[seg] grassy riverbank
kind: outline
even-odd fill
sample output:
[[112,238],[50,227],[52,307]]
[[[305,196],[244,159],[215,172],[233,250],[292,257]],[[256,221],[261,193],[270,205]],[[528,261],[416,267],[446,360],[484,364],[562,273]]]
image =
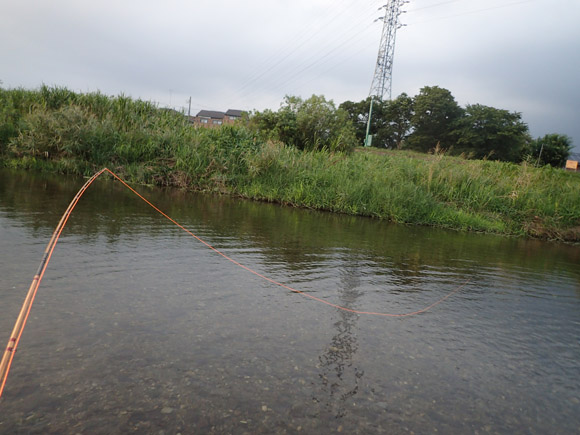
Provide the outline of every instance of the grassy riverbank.
[[105,165],[132,182],[169,186],[224,193],[259,200],[378,218],[403,223],[439,226],[448,228],[576,241],[580,241],[580,176],[548,167],[536,168],[531,166],[398,151],[375,153],[364,150],[348,154],[319,151],[306,152],[261,139],[262,135],[241,125],[216,129],[194,129],[180,114],[157,108],[152,104],[123,97],[108,97],[101,94],[76,94],[65,89],[44,87],[37,91],[0,89],[0,166],[88,175]]

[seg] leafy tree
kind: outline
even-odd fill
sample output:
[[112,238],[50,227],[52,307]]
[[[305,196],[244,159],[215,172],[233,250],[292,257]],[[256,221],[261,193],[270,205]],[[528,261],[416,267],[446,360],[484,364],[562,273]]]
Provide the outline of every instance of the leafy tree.
[[256,112],[250,115],[249,126],[260,133],[264,138],[278,140],[288,145],[297,146],[297,137],[296,114],[289,110],[279,110],[277,113],[267,109],[262,112]]
[[400,149],[404,146],[411,129],[411,121],[413,114],[413,99],[405,93],[403,93],[394,100],[387,103],[385,111],[385,119],[386,123],[385,132],[386,139],[385,146],[388,148],[395,148]]
[[484,158],[488,157],[495,160],[517,162],[521,160],[522,153],[526,148],[530,140],[527,126],[521,119],[521,114],[517,112],[512,112],[483,105],[477,104],[467,106],[463,117],[458,121],[455,133],[458,138],[456,151],[466,151],[476,158]]
[[[339,107],[347,112],[348,118],[354,125],[358,144],[363,145],[365,140],[368,122],[368,118],[371,101],[371,97],[356,103],[349,101],[342,103]],[[386,124],[385,115],[386,103],[379,100],[373,100],[373,109],[371,119],[370,132],[373,136],[373,146],[383,146],[386,140],[387,133],[385,130]]]
[[[376,147],[397,148],[401,148],[410,131],[410,121],[412,114],[412,100],[407,94],[403,93],[393,101],[388,101],[374,100],[371,121],[370,132],[373,136],[373,140],[372,145]],[[344,109],[355,127],[358,143],[363,144],[366,134],[371,97],[358,103],[347,101],[341,104],[340,108]]]
[[425,152],[439,145],[444,148],[448,148],[454,145],[453,132],[456,126],[456,122],[461,118],[463,111],[457,103],[451,93],[446,89],[435,86],[426,86],[421,89],[419,94],[414,97],[413,102],[414,113],[411,119],[411,127],[413,130],[408,139],[408,143],[409,147],[416,150]]
[[348,119],[352,123],[358,143],[361,144],[364,142],[366,132],[370,102],[370,98],[358,102],[346,101],[340,104],[339,108],[345,111]]
[[334,151],[347,151],[356,145],[357,140],[354,125],[350,122],[348,114],[345,110],[336,108],[332,100],[327,101],[323,96],[312,95],[307,101],[295,96],[286,96],[281,108],[276,112],[269,111],[257,112],[251,117],[250,124],[261,131],[263,135],[271,139],[277,139],[287,144],[304,150],[327,149]]
[[544,165],[548,164],[555,167],[563,167],[568,159],[572,148],[572,141],[568,136],[554,133],[555,134],[549,134],[531,141],[528,151],[533,161],[539,161],[540,164]]

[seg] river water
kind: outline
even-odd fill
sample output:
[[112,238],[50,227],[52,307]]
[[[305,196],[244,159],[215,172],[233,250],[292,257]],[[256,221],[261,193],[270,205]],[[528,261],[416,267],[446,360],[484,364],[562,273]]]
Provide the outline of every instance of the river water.
[[[57,246],[37,296],[0,403],[0,433],[185,433],[498,433],[580,433],[580,247],[561,244],[393,225],[383,222],[177,191],[138,187],[139,192],[188,229],[236,261],[276,281],[326,301],[352,309],[385,313],[405,313],[425,308],[463,285],[458,292],[423,314],[401,318],[358,314],[334,308],[262,279],[222,257],[167,220],[116,181],[102,177],[81,198]],[[6,342],[53,229],[84,180],[1,170],[0,185],[0,339]]]

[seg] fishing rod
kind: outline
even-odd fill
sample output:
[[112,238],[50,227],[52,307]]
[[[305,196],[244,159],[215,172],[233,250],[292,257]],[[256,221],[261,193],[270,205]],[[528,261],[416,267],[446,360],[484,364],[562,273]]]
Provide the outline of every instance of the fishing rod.
[[1,361],[0,362],[0,397],[1,397],[12,362],[29,315],[37,292],[55,247],[58,240],[73,210],[83,194],[88,188],[106,169],[102,169],[91,177],[81,188],[77,193],[61,218],[46,248],[38,269],[33,279],[22,307],[19,314]]
[[6,348],[0,362],[0,398],[1,398],[14,357],[39,287],[53,252],[60,236],[71,214],[81,197],[94,181],[102,174],[107,172],[155,210],[178,227],[193,237],[201,243],[230,262],[247,271],[271,283],[337,309],[361,315],[369,315],[387,317],[408,317],[424,313],[447,299],[454,294],[458,292],[468,284],[469,280],[458,286],[446,295],[430,305],[422,309],[405,313],[384,313],[356,310],[335,304],[302,291],[293,288],[268,277],[240,263],[222,252],[180,224],[157,207],[134,189],[126,182],[107,168],[103,168],[92,176],[80,189],[76,194],[58,223],[46,248],[38,269],[33,279],[24,302],[17,319]]

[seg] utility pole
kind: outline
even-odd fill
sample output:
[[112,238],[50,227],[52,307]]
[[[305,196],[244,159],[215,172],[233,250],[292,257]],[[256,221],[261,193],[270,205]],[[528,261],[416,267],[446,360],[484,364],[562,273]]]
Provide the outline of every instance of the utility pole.
[[365,146],[370,146],[372,142],[372,135],[369,135],[372,113],[373,100],[377,99],[381,103],[385,97],[391,100],[392,70],[393,65],[396,31],[405,25],[400,23],[399,16],[407,11],[400,10],[405,4],[410,2],[407,0],[388,0],[388,3],[382,6],[379,10],[385,8],[385,15],[374,21],[383,21],[383,27],[374,74],[369,94],[371,101],[367,126],[367,131],[365,139]]
[[374,97],[372,95],[371,97],[370,106],[368,118],[367,122],[367,126],[364,145],[366,147],[370,147],[372,143],[372,135],[369,135],[371,122]]
[[544,145],[543,141],[542,143],[539,155],[537,161],[536,166],[539,166],[540,161],[544,146]]

